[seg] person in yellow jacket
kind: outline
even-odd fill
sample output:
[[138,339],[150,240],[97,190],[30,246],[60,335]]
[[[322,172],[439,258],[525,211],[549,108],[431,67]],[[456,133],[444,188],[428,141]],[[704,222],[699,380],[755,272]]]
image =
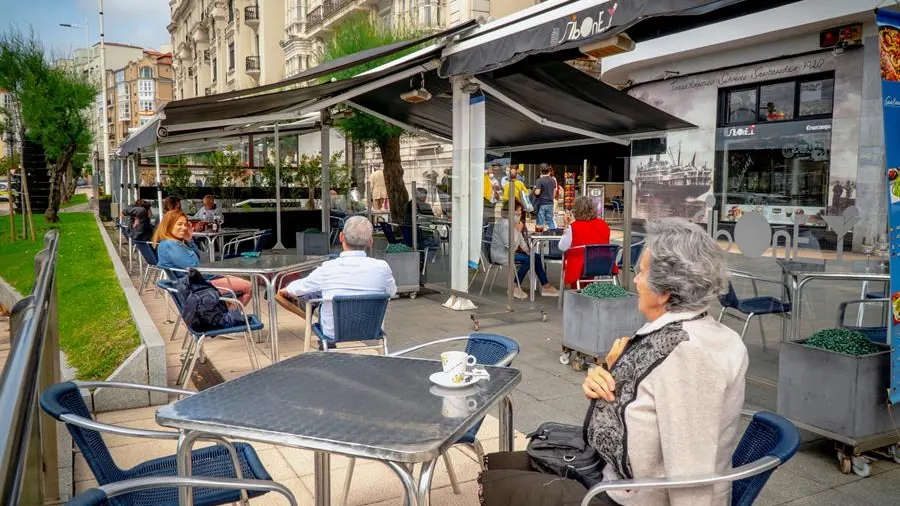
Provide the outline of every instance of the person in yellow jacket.
[[[509,172],[509,177],[503,178],[502,185],[503,190],[502,199],[504,202],[508,202],[509,198],[509,179],[515,179],[514,186],[514,191],[515,199],[523,204],[523,208],[530,211],[529,206],[531,205],[528,199],[528,191],[526,186],[521,180],[517,178],[517,167],[510,167]],[[505,204],[503,208],[507,208]]]

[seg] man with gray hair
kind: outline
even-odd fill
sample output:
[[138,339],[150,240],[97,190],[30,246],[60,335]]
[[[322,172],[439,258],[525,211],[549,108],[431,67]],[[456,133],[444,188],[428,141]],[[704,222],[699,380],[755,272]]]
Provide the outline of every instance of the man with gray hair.
[[291,299],[299,297],[321,297],[324,301],[321,313],[322,330],[327,337],[334,337],[334,326],[332,300],[335,296],[350,295],[381,294],[394,295],[397,289],[390,267],[385,261],[367,257],[365,249],[373,244],[373,225],[363,216],[354,216],[347,219],[339,237],[343,250],[339,257],[324,263],[305,277],[292,282],[279,292],[276,299],[282,306],[304,318],[307,317]]

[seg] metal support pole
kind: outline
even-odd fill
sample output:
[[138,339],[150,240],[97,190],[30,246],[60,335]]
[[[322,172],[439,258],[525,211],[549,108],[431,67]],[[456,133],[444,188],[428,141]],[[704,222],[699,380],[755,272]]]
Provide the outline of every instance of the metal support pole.
[[123,162],[122,158],[116,158],[117,165],[118,171],[118,192],[119,214],[124,208],[124,195],[125,197],[124,178],[125,174]]
[[583,162],[582,186],[582,196],[587,196],[586,186],[587,188],[587,182],[588,162],[586,158]]
[[[366,188],[367,214],[367,218],[374,228],[375,224],[373,220],[372,208],[373,204],[371,193],[371,184],[368,180],[365,182]],[[370,256],[374,256],[374,240],[370,246]]]
[[109,124],[107,116],[109,113],[107,92],[106,71],[104,11],[104,4],[103,0],[99,0],[99,7],[100,31],[99,35],[100,49],[100,68],[101,98],[103,106],[102,123],[104,171],[104,187],[106,195],[110,195],[112,191],[111,182],[111,174],[109,144]]
[[155,167],[156,173],[157,198],[159,217],[160,223],[163,216],[163,202],[161,182],[161,175],[159,155],[158,144],[154,146]]
[[515,205],[516,197],[515,192],[517,179],[510,174],[507,192],[508,200],[508,280],[507,310],[513,311],[513,296],[514,290],[517,285],[515,278],[516,274],[515,269],[516,233],[516,228],[518,221],[518,216],[515,215]]
[[[417,188],[416,182],[412,180],[411,187],[411,198],[412,204],[411,208],[412,244],[413,251],[418,251],[417,232],[417,209],[418,205]],[[425,260],[427,263],[427,258]]]
[[633,189],[630,174],[626,174],[624,185],[624,214],[623,218],[624,222],[623,231],[623,271],[622,275],[623,279],[623,287],[627,290],[631,290],[631,271],[632,267],[630,250],[632,242],[632,207]]
[[279,125],[276,121],[274,125],[275,159],[275,177],[276,181],[275,189],[276,211],[276,245],[272,248],[277,250],[284,249],[282,242],[282,220],[281,187],[281,163],[280,150]]
[[131,160],[132,176],[134,195],[134,200],[138,200],[139,196],[140,180],[139,176],[138,167],[140,156],[139,154],[135,154]]
[[322,231],[329,242],[329,249],[331,244],[330,215],[331,204],[330,199],[330,131],[331,117],[329,108],[325,108],[320,112],[321,134],[321,145],[320,150],[321,158],[322,218]]

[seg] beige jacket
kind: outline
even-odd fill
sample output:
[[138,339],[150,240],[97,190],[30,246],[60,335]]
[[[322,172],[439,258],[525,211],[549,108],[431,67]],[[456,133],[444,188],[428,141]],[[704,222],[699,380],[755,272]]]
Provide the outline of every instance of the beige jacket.
[[[748,361],[747,351],[738,334],[701,312],[687,313],[667,313],[638,331],[612,369],[616,384],[617,399],[611,403],[598,400],[588,422],[588,440],[607,462],[604,471],[604,481],[629,478],[684,477],[727,472],[731,467],[731,456],[739,438],[739,421],[744,399],[744,384]],[[608,493],[610,497],[623,505],[646,506],[727,506],[730,501],[730,484],[695,488]]]
[[383,170],[380,169],[372,172],[370,181],[371,183],[372,199],[387,199],[387,194],[386,185]]

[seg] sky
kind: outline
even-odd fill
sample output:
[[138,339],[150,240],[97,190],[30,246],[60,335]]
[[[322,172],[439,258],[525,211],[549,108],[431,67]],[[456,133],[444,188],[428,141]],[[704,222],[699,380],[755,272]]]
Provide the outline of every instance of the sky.
[[[87,34],[84,28],[61,28],[58,23],[67,23],[82,26],[87,22],[91,45],[99,41],[99,0],[0,0],[0,30],[6,30],[12,24],[24,30],[33,28],[53,58],[69,56],[75,49],[86,46]],[[170,33],[165,29],[170,20],[169,0],[104,0],[105,42],[114,42],[134,45],[149,49],[159,49],[162,44],[170,43]]]

